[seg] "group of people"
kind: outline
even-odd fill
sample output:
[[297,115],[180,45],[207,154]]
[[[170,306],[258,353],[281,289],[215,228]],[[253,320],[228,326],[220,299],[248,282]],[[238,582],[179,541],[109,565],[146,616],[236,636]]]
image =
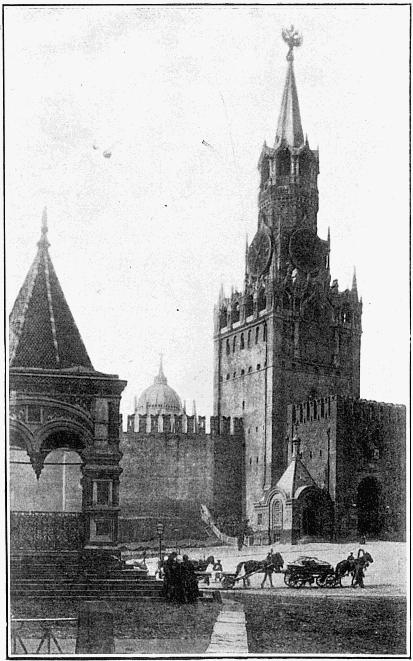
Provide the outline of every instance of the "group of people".
[[164,589],[165,598],[172,603],[196,603],[199,596],[198,582],[194,567],[187,555],[183,555],[181,560],[176,552],[171,552],[163,567]]

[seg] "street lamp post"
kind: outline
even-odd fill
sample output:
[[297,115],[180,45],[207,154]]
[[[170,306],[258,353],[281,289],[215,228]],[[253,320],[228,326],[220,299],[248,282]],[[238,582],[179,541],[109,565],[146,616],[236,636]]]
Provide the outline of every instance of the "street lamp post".
[[162,522],[158,522],[157,525],[157,532],[159,539],[159,550],[160,570],[162,567],[162,538],[164,530],[164,525]]

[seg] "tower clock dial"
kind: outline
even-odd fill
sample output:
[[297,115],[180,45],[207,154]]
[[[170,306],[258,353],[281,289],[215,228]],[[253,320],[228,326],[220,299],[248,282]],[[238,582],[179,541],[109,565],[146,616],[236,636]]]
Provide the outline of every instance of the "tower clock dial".
[[305,272],[310,273],[319,271],[322,266],[323,258],[323,251],[321,242],[316,233],[307,228],[300,228],[292,234],[289,245],[289,251],[291,259],[295,267]]
[[272,252],[272,246],[270,234],[265,228],[261,228],[256,234],[252,242],[248,252],[248,264],[250,273],[254,276],[259,276],[264,273],[267,268],[268,268]]

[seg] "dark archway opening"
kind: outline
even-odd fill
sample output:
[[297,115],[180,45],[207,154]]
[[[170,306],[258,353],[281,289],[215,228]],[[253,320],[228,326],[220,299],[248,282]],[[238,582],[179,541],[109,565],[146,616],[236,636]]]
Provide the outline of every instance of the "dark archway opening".
[[383,522],[381,512],[381,490],[380,485],[377,479],[373,477],[367,477],[361,481],[358,487],[357,494],[358,528],[358,532],[363,535],[367,534],[375,536],[379,535],[383,526]]
[[304,536],[320,536],[320,527],[318,519],[316,512],[313,508],[308,506],[303,510],[302,523],[303,532]]
[[309,537],[323,539],[331,539],[333,531],[334,520],[333,507],[332,501],[325,492],[314,488],[305,489],[300,499],[301,503],[301,514],[299,528],[299,537]]

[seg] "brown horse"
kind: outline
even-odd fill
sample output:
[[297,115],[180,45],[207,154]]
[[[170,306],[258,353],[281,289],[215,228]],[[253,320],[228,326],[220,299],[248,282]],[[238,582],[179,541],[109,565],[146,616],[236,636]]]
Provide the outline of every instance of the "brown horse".
[[274,572],[279,573],[284,565],[284,561],[280,553],[274,553],[271,548],[271,551],[264,560],[260,561],[253,560],[243,561],[238,564],[236,568],[235,578],[239,577],[242,567],[245,571],[243,578],[242,576],[244,587],[250,586],[250,582],[249,578],[252,574],[259,573],[265,573],[264,578],[261,585],[262,587],[268,575],[271,585],[272,587],[272,573]]
[[354,559],[347,559],[338,563],[335,569],[336,584],[342,587],[341,579],[350,574],[352,576],[352,580],[351,584],[353,588],[357,585],[364,587],[363,579],[364,577],[364,569],[373,562],[372,556],[367,552],[359,548],[358,557]]
[[351,586],[354,588],[358,586],[364,589],[364,571],[369,565],[369,564],[373,563],[373,559],[371,555],[367,552],[362,549],[360,549],[358,553],[358,557],[355,561],[355,568],[352,574],[352,581]]

